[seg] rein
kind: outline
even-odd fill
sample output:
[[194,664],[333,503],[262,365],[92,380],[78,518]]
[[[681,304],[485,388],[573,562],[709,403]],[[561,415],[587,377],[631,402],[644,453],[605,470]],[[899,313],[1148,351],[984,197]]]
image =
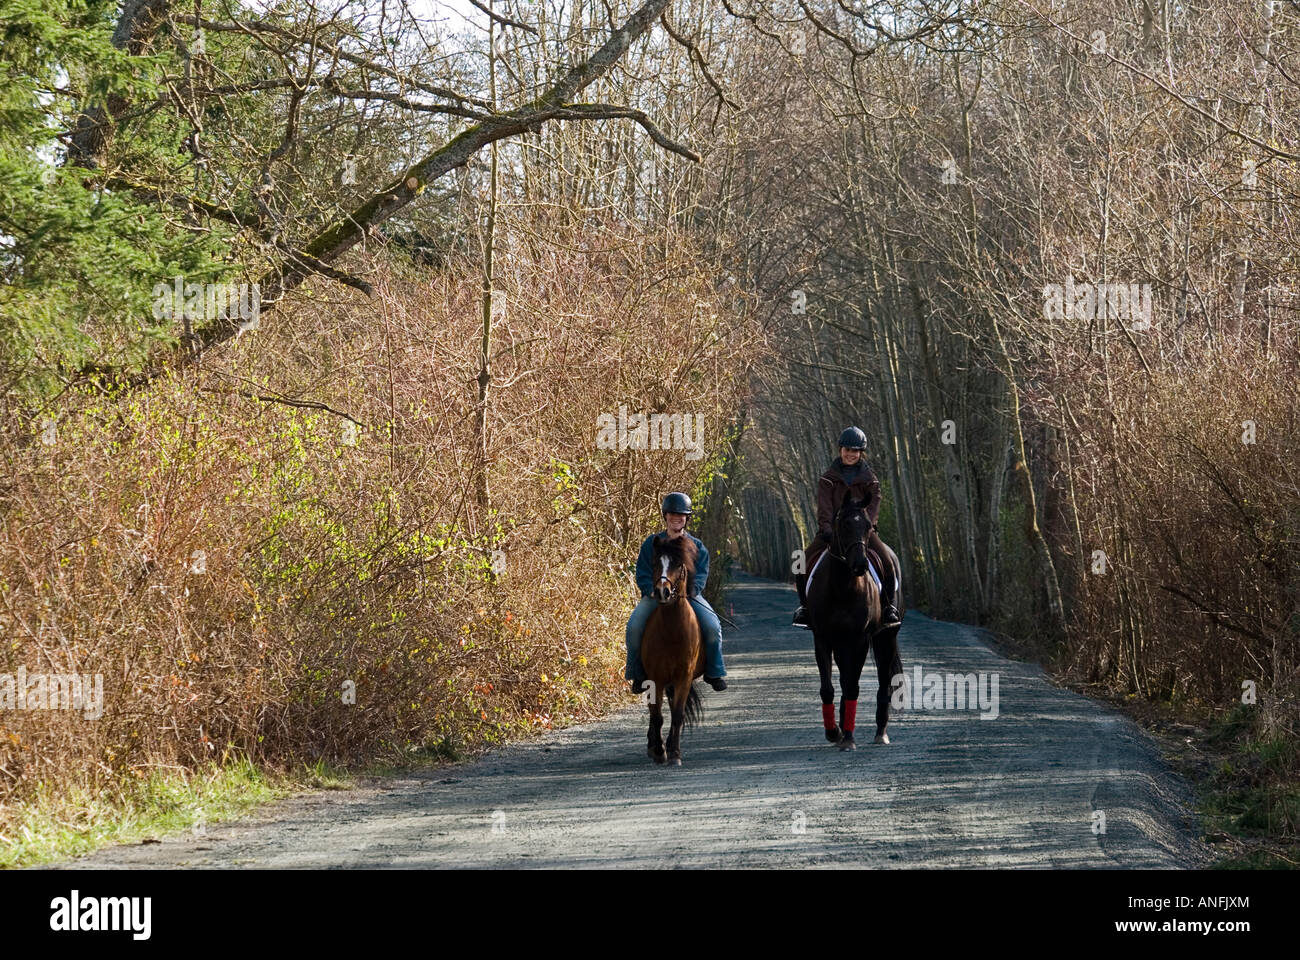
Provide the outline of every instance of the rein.
[[661,604],[672,603],[678,600],[682,596],[676,588],[676,582],[666,575],[661,575],[658,580],[658,583],[669,583],[669,594],[667,600],[660,601]]
[[[848,566],[849,560],[840,553],[835,551],[832,547],[828,547],[827,553],[833,558]],[[855,541],[850,545],[862,544],[865,551],[865,540],[861,540]],[[838,539],[836,538],[836,543]]]
[[[834,558],[847,566],[849,562],[846,557],[839,552],[840,548],[839,517],[836,520],[832,541],[828,546],[826,552]],[[868,566],[869,564],[869,559],[866,536],[862,539],[852,541],[851,546],[861,545],[864,550],[864,555],[868,555]],[[870,525],[870,529],[875,529],[875,525]]]

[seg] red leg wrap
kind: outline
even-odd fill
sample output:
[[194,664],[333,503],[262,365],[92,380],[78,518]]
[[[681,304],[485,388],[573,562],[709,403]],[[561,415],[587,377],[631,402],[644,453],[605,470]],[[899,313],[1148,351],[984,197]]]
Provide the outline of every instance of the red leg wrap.
[[834,708],[834,704],[822,704],[822,710],[823,720],[825,729],[831,730],[836,727]]
[[855,728],[857,705],[857,700],[843,701],[844,717],[843,729],[848,732],[853,732]]

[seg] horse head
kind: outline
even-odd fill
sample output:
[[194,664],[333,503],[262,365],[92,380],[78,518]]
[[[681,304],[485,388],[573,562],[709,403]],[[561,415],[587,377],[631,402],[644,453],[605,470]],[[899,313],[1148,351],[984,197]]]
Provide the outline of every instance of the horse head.
[[693,540],[684,534],[676,538],[669,538],[661,533],[654,541],[654,568],[656,580],[652,593],[655,599],[661,604],[670,603],[686,596],[690,576],[694,574],[697,550]]
[[856,501],[849,497],[843,503],[835,518],[833,549],[835,555],[849,566],[851,573],[856,577],[863,576],[867,571],[867,550],[866,541],[872,529],[872,525],[865,511],[867,500]]

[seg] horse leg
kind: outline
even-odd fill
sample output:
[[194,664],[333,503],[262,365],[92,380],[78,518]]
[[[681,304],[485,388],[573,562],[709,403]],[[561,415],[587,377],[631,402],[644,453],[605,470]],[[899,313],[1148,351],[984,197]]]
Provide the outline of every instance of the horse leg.
[[897,639],[899,629],[892,629],[874,635],[871,643],[877,671],[879,684],[877,698],[876,721],[877,729],[874,742],[878,744],[889,744],[890,740],[886,732],[892,700],[894,678],[902,676],[902,668]]
[[820,678],[820,691],[823,721],[826,739],[833,743],[838,743],[840,736],[840,730],[835,721],[834,710],[834,688],[831,675],[831,656],[829,645],[824,642],[815,634],[815,652]]
[[681,760],[680,741],[685,718],[685,705],[690,689],[690,680],[670,686],[670,700],[671,720],[670,731],[667,743],[667,760],[670,765],[681,766]]
[[855,649],[847,652],[842,659],[837,651],[836,662],[840,670],[841,696],[840,724],[841,730],[840,750],[844,751],[857,749],[854,734],[861,672],[866,659],[866,645],[859,651]]
[[654,685],[654,701],[649,705],[650,719],[647,753],[656,763],[661,764],[665,762],[664,744],[662,739],[661,730],[663,723],[661,704],[661,697],[658,684]]

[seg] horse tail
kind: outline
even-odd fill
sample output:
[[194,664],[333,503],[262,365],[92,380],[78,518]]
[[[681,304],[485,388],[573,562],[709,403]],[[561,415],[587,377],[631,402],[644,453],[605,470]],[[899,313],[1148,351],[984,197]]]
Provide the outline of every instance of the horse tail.
[[703,719],[704,708],[702,699],[699,694],[696,686],[693,682],[690,686],[684,710],[684,723],[687,728],[692,728]]

